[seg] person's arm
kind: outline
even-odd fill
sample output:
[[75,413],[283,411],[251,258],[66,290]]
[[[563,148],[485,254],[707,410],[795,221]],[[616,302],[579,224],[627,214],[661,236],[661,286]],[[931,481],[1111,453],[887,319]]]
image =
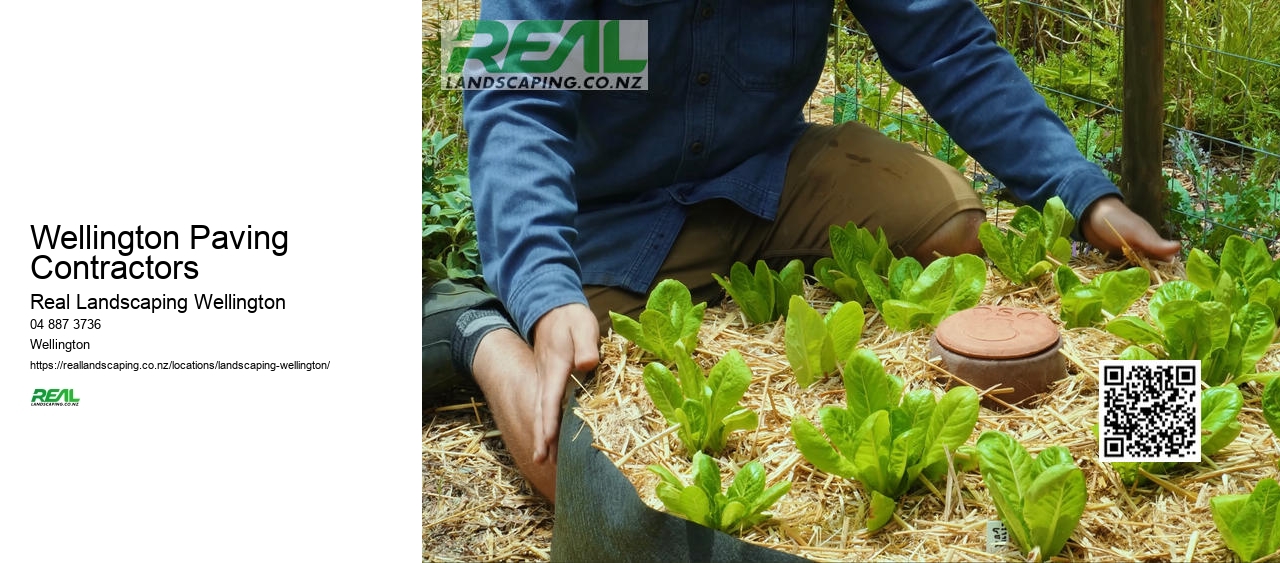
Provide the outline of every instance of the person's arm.
[[[573,170],[566,156],[572,153],[578,113],[579,94],[571,91],[515,91],[485,90],[464,92],[464,121],[469,137],[469,166],[477,233],[485,277],[513,317],[522,335],[533,343],[539,381],[537,397],[529,397],[520,418],[537,428],[534,461],[553,460],[558,431],[560,405],[570,372],[593,369],[598,360],[599,329],[583,294],[579,265],[572,248],[577,207],[573,185]],[[542,1],[484,2],[480,18],[494,20],[592,19],[594,15],[588,2]],[[508,374],[512,377],[528,377],[528,374]]]
[[1179,251],[1178,243],[1161,239],[1151,226],[1122,204],[1119,192],[1100,167],[1083,158],[1066,126],[1048,107],[1010,54],[996,43],[995,29],[972,0],[904,0],[888,2],[873,0],[848,0],[848,5],[869,34],[887,71],[911,91],[960,146],[1005,183],[1017,197],[1040,209],[1054,195],[1060,196],[1069,211],[1080,220],[1080,235],[1102,250],[1113,251],[1120,247],[1114,233],[1118,231],[1134,249],[1154,257],[1168,259]]

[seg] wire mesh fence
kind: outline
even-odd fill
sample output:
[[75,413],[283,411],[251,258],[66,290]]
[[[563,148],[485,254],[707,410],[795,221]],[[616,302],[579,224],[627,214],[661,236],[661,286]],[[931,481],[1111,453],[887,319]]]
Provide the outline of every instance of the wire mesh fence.
[[[1280,90],[1280,11],[1274,3],[1238,0],[1194,1],[1168,3],[1166,21],[1164,106],[1166,139],[1164,170],[1168,207],[1165,217],[1172,230],[1192,247],[1217,249],[1231,233],[1266,240],[1274,252],[1280,248],[1280,111],[1270,96]],[[1074,133],[1081,152],[1116,176],[1120,172],[1123,36],[1121,0],[980,1],[997,31],[1000,43],[1010,51],[1049,104]],[[962,164],[964,156],[907,93],[902,91],[879,65],[869,41],[854,20],[837,10],[833,68],[842,91],[835,96],[834,118],[837,122],[857,119],[902,140],[914,142],[943,159]],[[979,169],[969,171],[978,190],[999,193],[1001,186]]]

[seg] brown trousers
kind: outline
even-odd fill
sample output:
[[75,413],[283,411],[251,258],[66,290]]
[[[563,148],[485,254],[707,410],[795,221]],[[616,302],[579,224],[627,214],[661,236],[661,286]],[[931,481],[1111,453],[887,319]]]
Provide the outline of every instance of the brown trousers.
[[[967,210],[984,208],[968,180],[953,168],[909,144],[895,141],[864,125],[850,122],[833,126],[813,125],[801,138],[791,153],[776,221],[764,221],[726,200],[712,200],[691,206],[687,220],[654,282],[673,277],[690,288],[694,302],[718,303],[722,290],[710,274],[726,275],[736,260],[754,267],[755,260],[767,260],[774,269],[792,259],[802,259],[809,269],[818,258],[830,255],[828,232],[831,225],[843,226],[850,221],[874,231],[882,227],[894,251],[901,256],[913,250],[952,217]],[[584,289],[592,310],[601,323],[602,335],[609,327],[609,310],[636,318],[646,305],[647,296],[616,287],[587,285]]]

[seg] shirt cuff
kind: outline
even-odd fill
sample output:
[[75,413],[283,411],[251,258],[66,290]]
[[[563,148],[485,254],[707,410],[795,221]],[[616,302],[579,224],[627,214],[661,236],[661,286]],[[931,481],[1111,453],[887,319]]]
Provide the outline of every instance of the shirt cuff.
[[519,283],[515,284],[506,299],[505,305],[516,322],[521,334],[527,341],[532,342],[533,327],[540,318],[551,310],[561,306],[576,303],[588,305],[579,277],[571,268],[560,266],[544,266],[536,273],[525,278]]
[[1079,241],[1084,241],[1082,230],[1084,214],[1090,205],[1100,198],[1107,196],[1123,197],[1117,187],[1111,182],[1103,170],[1090,162],[1088,166],[1070,175],[1060,183],[1057,189],[1057,194],[1062,199],[1065,206],[1075,220],[1075,227],[1072,234],[1073,238]]

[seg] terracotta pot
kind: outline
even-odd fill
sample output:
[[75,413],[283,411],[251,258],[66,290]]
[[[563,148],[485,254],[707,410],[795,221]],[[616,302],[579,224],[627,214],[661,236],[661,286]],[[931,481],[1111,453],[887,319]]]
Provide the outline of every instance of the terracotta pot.
[[959,378],[981,390],[993,389],[983,398],[983,406],[990,408],[1004,408],[1001,404],[989,398],[993,396],[1007,404],[1016,405],[1046,391],[1051,383],[1066,376],[1065,360],[1058,352],[1062,340],[1057,325],[1044,314],[1026,309],[1002,306],[978,306],[952,315],[941,322],[930,341],[931,352],[936,356],[941,356],[943,367]]

